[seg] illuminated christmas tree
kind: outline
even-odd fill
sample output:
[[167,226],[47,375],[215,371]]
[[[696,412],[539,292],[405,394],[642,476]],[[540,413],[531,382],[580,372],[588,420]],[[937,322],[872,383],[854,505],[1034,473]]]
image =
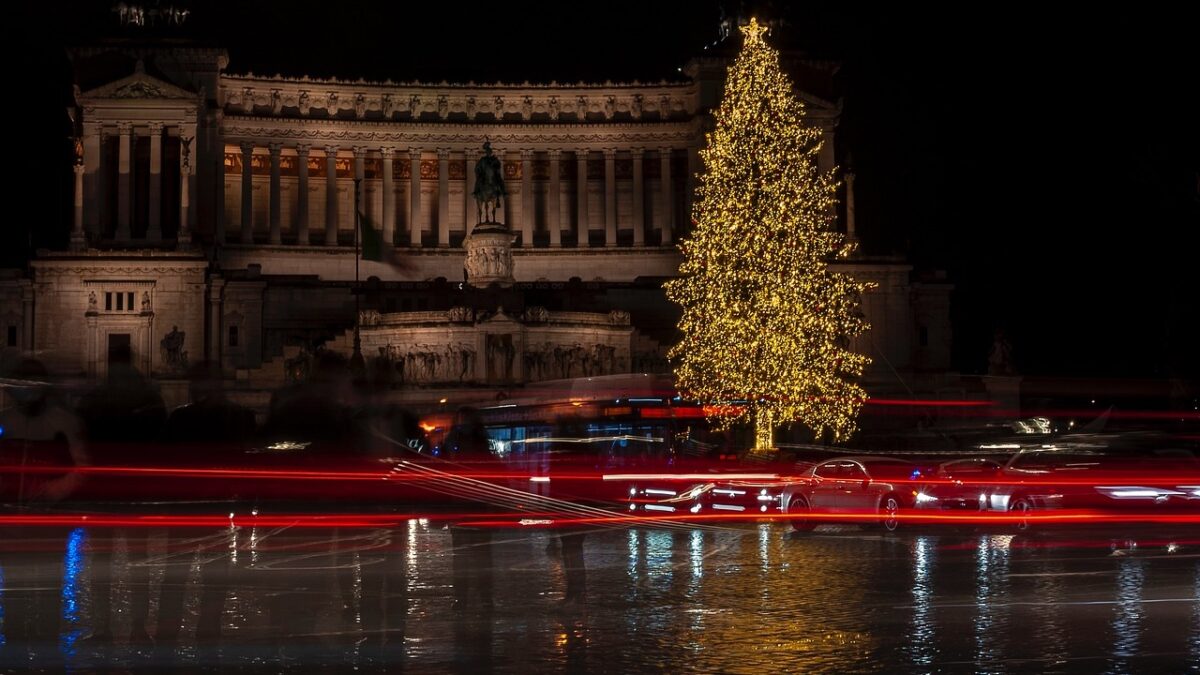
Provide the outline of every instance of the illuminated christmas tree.
[[870,359],[849,350],[850,339],[869,328],[859,310],[861,293],[871,286],[829,268],[829,261],[850,256],[854,246],[834,229],[837,181],[833,172],[821,173],[816,162],[821,143],[821,130],[805,124],[805,109],[779,65],[778,53],[764,41],[765,27],[753,20],[742,29],[744,48],[729,69],[725,92],[707,148],[700,153],[705,166],[694,211],[695,233],[681,244],[684,259],[678,277],[666,284],[667,296],[682,306],[682,341],[671,350],[679,388],[685,396],[710,404],[711,417],[720,429],[742,421],[755,424],[756,449],[771,448],[775,425],[797,421],[811,428],[819,440],[828,433],[836,442],[852,434],[867,392],[855,382]]

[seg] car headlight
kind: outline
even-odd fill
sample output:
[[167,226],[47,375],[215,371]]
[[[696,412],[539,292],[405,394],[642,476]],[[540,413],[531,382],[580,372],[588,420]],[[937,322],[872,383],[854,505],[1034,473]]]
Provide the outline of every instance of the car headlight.
[[937,497],[921,492],[915,493],[915,502],[918,504],[928,504],[939,501]]

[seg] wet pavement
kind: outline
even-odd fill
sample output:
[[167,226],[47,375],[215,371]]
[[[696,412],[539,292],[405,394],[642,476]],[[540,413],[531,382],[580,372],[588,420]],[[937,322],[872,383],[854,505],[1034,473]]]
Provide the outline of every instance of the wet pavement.
[[416,519],[397,529],[23,529],[4,532],[0,587],[0,670],[16,672],[35,666],[66,672],[202,670],[273,672],[404,670],[425,673],[534,672],[1200,672],[1200,547],[1169,536],[1143,537],[1135,548],[1119,534],[1103,536],[919,533],[884,535],[852,528],[828,528],[798,536],[779,524],[593,530],[576,537],[538,529],[465,529]]

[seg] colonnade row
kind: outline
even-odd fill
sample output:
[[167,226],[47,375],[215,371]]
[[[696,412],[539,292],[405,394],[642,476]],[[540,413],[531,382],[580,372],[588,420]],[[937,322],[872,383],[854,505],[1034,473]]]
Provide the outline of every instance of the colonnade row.
[[129,242],[135,238],[134,225],[138,227],[137,237],[154,242],[164,239],[164,225],[175,225],[174,237],[182,248],[190,244],[193,215],[191,195],[195,192],[195,176],[192,158],[196,135],[196,123],[130,121],[110,123],[92,122],[85,124],[83,135],[75,140],[73,220],[71,247],[74,251],[86,248],[88,233],[98,238],[106,238],[105,226],[112,227],[111,238],[119,242]]
[[[343,164],[352,156],[353,176],[365,187],[368,161],[378,168],[376,175],[382,186],[382,209],[379,222],[384,243],[405,242],[412,247],[423,246],[422,231],[436,232],[436,246],[450,247],[451,149],[435,150],[355,147],[267,144],[265,157],[259,144],[247,141],[226,149],[226,181],[239,179],[229,173],[240,173],[240,216],[229,224],[229,233],[218,230],[217,237],[244,244],[256,244],[254,226],[255,201],[254,168],[267,164],[269,179],[267,194],[267,244],[283,245],[283,214],[282,177],[284,163],[296,177],[297,186],[294,227],[299,244],[321,243],[328,246],[338,246],[339,216],[345,205],[338,204],[339,152],[344,153]],[[511,213],[513,231],[521,234],[520,246],[534,246],[535,218],[534,182],[546,183],[545,225],[550,248],[564,245],[564,231],[575,230],[577,246],[589,246],[589,231],[600,229],[601,223],[593,223],[588,206],[588,162],[594,151],[603,155],[604,198],[603,213],[604,247],[618,247],[618,230],[632,230],[632,245],[645,247],[649,228],[646,219],[646,162],[658,162],[659,191],[650,197],[658,199],[660,244],[670,245],[676,221],[675,185],[672,170],[673,147],[665,146],[649,149],[577,149],[569,153],[555,149],[544,151],[520,150],[520,176],[506,181],[507,191],[520,194],[520,213]],[[631,222],[618,222],[617,195],[617,155],[631,159],[632,199]],[[422,157],[436,153],[437,218],[422,219]],[[478,151],[465,152],[466,172],[461,176],[464,228],[469,232],[477,217],[473,195]],[[562,221],[562,163],[575,161],[576,206],[573,223]],[[396,199],[397,188],[396,160],[409,162],[407,233],[398,230]],[[324,223],[311,223],[309,196],[316,193],[311,183],[324,180]],[[542,180],[534,176],[534,160],[548,161],[548,173]],[[310,165],[323,169],[323,176],[310,177]],[[686,195],[690,194],[691,180],[686,177]],[[693,153],[688,153],[689,166],[695,161]]]

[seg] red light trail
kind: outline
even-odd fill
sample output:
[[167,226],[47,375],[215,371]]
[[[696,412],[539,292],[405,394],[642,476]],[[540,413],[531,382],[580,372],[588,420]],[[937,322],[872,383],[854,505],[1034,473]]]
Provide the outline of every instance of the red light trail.
[[[15,527],[152,527],[243,528],[262,527],[327,528],[377,528],[396,527],[413,520],[433,520],[466,527],[588,526],[688,524],[805,520],[827,523],[875,523],[882,515],[874,510],[837,513],[763,514],[721,513],[717,514],[673,514],[649,516],[612,512],[590,515],[548,512],[518,512],[506,517],[495,513],[463,513],[385,514],[369,513],[317,514],[311,513],[270,515],[238,514],[170,514],[29,513],[0,515],[0,526]],[[971,525],[975,526],[1024,524],[1037,525],[1200,524],[1200,513],[1164,513],[1151,511],[1109,512],[1090,510],[1061,510],[1022,514],[1004,512],[960,514],[905,512],[894,514],[898,521],[913,524]]]

